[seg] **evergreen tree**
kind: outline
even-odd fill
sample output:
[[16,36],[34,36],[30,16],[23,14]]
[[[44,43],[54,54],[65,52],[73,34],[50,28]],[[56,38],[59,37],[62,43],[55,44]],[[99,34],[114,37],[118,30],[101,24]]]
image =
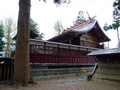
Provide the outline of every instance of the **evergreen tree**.
[[[1,22],[0,23],[0,51],[2,51],[4,47],[4,41],[2,39],[4,36],[3,26]],[[1,53],[0,55],[1,57]]]
[[81,22],[85,21],[86,19],[84,16],[84,12],[83,11],[79,11],[78,15],[75,21],[73,21],[73,24],[79,24]]
[[107,23],[105,23],[103,29],[106,31],[108,31],[110,28]]
[[40,33],[39,26],[37,22],[36,22],[32,19],[30,19],[30,27],[33,31],[35,33],[39,35],[39,36],[35,38],[38,39],[42,40],[44,38],[44,34],[42,33]]
[[58,20],[54,23],[54,27],[53,27],[55,31],[54,33],[56,34],[54,35],[58,35],[62,33],[63,29],[62,30],[62,25],[60,20]]
[[30,19],[30,27],[34,33],[40,34],[39,33],[39,24],[38,26],[37,22],[33,21],[33,19]]
[[117,30],[118,43],[118,47],[120,47],[120,39],[119,34],[120,20],[120,0],[115,0],[115,2],[113,4],[114,9],[113,14],[113,23],[112,24],[108,26],[109,25],[104,25],[103,29],[104,27],[104,30],[107,30],[112,29]]

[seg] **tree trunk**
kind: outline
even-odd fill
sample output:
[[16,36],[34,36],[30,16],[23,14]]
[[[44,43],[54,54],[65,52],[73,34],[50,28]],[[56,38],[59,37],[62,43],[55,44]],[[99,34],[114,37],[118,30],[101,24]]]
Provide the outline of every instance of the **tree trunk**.
[[120,46],[120,42],[119,35],[119,31],[117,27],[117,31],[118,43],[118,49]]
[[29,80],[30,80],[30,76],[29,63],[29,35],[30,31],[29,28],[30,30],[29,26],[30,14],[30,0],[19,0],[19,10],[18,23],[17,38],[16,47],[16,51],[14,65],[14,69],[13,82],[18,82],[16,83],[20,82],[18,83],[28,84]]

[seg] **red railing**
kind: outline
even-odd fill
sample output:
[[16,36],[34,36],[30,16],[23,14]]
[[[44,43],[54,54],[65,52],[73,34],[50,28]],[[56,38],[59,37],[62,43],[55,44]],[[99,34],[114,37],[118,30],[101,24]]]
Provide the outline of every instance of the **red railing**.
[[30,62],[33,63],[94,63],[96,62],[94,58],[91,56],[87,56],[87,54],[94,50],[96,50],[96,48],[85,47],[73,45],[67,44],[58,43],[45,41],[40,41],[32,40],[32,42],[30,42]]
[[94,58],[91,56],[78,56],[80,57],[76,56],[67,56],[53,55],[45,54],[31,53],[30,56],[30,62],[33,63],[96,63]]

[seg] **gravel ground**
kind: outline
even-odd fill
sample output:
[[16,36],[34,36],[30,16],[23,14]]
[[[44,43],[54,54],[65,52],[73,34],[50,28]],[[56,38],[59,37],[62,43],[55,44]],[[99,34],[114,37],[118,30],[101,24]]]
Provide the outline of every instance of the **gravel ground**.
[[[84,76],[85,77],[78,76],[74,76],[76,77],[67,77],[61,78],[45,79],[35,81],[39,84],[30,84],[27,86],[23,86],[17,85],[19,86],[15,85],[17,86],[8,86],[8,84],[0,84],[0,90],[120,90],[120,84],[109,83],[105,82],[92,81],[82,80],[74,82],[67,82],[67,81],[80,79],[81,78],[87,78]],[[68,83],[63,83],[66,82]]]

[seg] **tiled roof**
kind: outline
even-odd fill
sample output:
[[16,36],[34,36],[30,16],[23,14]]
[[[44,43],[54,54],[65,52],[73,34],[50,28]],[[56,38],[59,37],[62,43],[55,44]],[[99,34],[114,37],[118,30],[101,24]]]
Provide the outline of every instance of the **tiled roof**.
[[120,48],[114,48],[112,49],[103,49],[95,51],[92,51],[92,52],[87,55],[89,56],[94,56],[101,55],[112,54],[116,54],[120,53]]

